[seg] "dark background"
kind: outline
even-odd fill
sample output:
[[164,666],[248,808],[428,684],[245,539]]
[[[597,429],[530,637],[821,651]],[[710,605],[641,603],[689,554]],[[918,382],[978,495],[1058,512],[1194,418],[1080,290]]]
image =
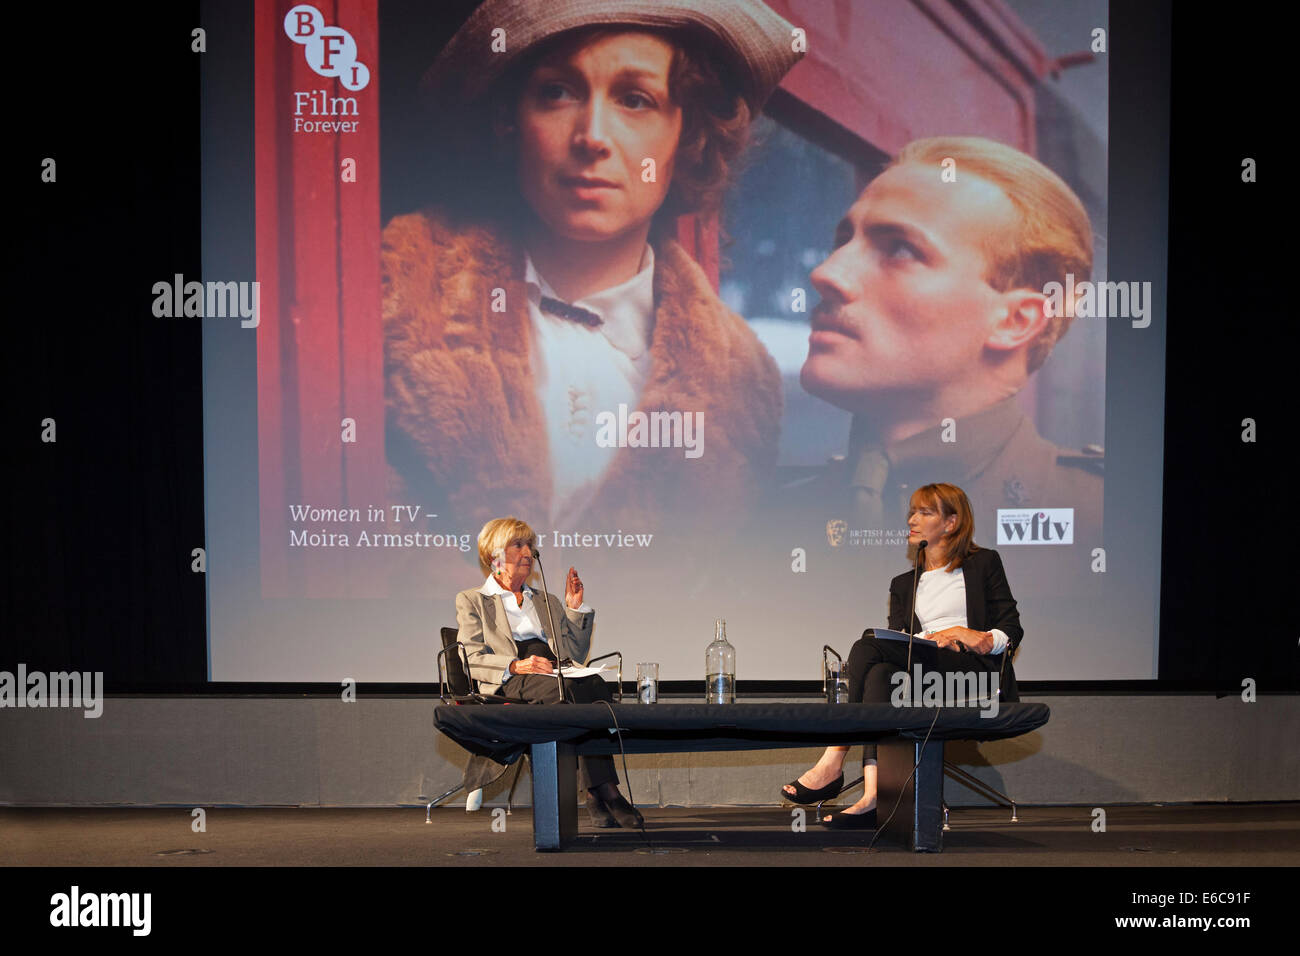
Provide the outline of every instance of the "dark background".
[[[246,36],[240,57],[251,56],[247,6],[234,5],[226,23],[210,27],[208,53],[192,53],[190,31],[202,22],[197,3],[170,3],[96,19],[92,29],[73,29],[57,6],[31,4],[12,11],[11,36],[23,84],[10,86],[8,208],[11,212],[5,369],[9,462],[0,670],[100,670],[112,692],[231,690],[206,683],[205,582],[189,566],[204,537],[200,328],[197,320],[153,318],[151,286],[178,273],[200,279],[199,56],[221,55],[214,42]],[[1171,191],[1159,683],[1025,685],[1025,691],[1141,688],[1239,693],[1243,677],[1255,678],[1260,692],[1300,689],[1300,631],[1283,599],[1294,546],[1295,494],[1280,460],[1296,400],[1280,400],[1295,342],[1289,236],[1290,186],[1277,128],[1290,122],[1273,28],[1253,18],[1171,14],[1169,2],[1114,3],[1111,10],[1111,51],[1142,50],[1111,60],[1111,143],[1141,140],[1172,65]],[[1128,183],[1112,165],[1111,198],[1165,188],[1166,183]],[[1241,183],[1241,160],[1257,159],[1260,182]],[[41,183],[41,161],[57,160],[57,183]],[[1243,444],[1241,421],[1255,419],[1259,441]],[[44,418],[56,420],[57,443],[40,441]]]

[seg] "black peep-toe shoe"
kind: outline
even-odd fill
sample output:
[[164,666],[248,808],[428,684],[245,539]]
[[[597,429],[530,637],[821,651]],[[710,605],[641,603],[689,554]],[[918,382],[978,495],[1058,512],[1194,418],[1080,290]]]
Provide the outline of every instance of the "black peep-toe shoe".
[[860,814],[849,814],[842,812],[833,813],[821,819],[821,825],[828,829],[853,830],[877,828],[877,813],[875,808]]
[[786,792],[783,788],[780,792],[782,799],[797,804],[816,804],[838,795],[843,785],[844,776],[842,771],[838,777],[826,786],[815,790],[809,789],[800,784],[797,778],[789,784],[796,792],[792,795]]

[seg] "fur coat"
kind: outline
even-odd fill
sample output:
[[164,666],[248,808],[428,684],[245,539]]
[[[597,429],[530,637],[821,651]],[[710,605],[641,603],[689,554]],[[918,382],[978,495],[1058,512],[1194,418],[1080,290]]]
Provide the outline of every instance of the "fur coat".
[[[545,522],[553,495],[547,433],[531,370],[531,332],[522,246],[501,231],[483,223],[455,225],[435,211],[394,217],[381,236],[390,501],[426,502],[444,509],[468,530],[493,517],[514,514],[534,523]],[[722,304],[701,269],[675,241],[655,244],[654,318],[649,349],[651,364],[638,409],[703,413],[703,456],[688,460],[680,448],[621,447],[578,522],[577,531],[654,531],[673,527],[723,527],[745,515],[776,460],[782,404],[778,368],[746,323]],[[493,289],[505,289],[506,311],[492,312]]]

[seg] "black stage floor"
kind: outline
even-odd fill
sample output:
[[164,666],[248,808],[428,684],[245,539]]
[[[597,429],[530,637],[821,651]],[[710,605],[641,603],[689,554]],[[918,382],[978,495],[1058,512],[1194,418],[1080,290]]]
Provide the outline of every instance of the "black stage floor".
[[914,854],[883,841],[866,853],[873,832],[829,832],[814,823],[811,810],[801,833],[791,807],[643,808],[647,832],[592,829],[580,809],[577,845],[563,853],[537,853],[532,848],[531,811],[522,807],[509,816],[488,807],[469,814],[461,807],[437,808],[426,825],[424,808],[205,808],[205,832],[194,832],[191,808],[0,808],[0,865],[45,867],[436,866],[475,868],[538,866],[888,866],[895,867],[1002,866],[1123,867],[1293,867],[1300,864],[1300,803],[1106,806],[1104,832],[1095,832],[1092,807],[1021,807],[1017,824],[1001,809],[954,809],[941,854]]

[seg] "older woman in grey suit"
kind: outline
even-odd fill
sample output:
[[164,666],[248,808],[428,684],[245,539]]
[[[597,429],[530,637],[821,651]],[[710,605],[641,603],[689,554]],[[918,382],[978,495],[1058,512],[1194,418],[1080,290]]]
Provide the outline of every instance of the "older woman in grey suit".
[[[482,586],[460,592],[456,598],[459,643],[465,647],[472,677],[477,681],[481,692],[527,703],[557,703],[560,698],[554,671],[557,662],[546,637],[550,619],[558,632],[555,642],[561,657],[582,663],[588,657],[594,622],[594,611],[584,603],[584,585],[573,567],[568,568],[563,605],[556,597],[527,586],[534,572],[535,531],[514,516],[489,520],[478,535],[479,564],[487,577]],[[594,826],[635,828],[643,824],[641,816],[619,792],[617,776],[612,757],[582,757],[579,762],[580,783],[587,791],[587,807]],[[564,682],[569,699],[580,704],[612,699],[604,681],[595,675]]]

